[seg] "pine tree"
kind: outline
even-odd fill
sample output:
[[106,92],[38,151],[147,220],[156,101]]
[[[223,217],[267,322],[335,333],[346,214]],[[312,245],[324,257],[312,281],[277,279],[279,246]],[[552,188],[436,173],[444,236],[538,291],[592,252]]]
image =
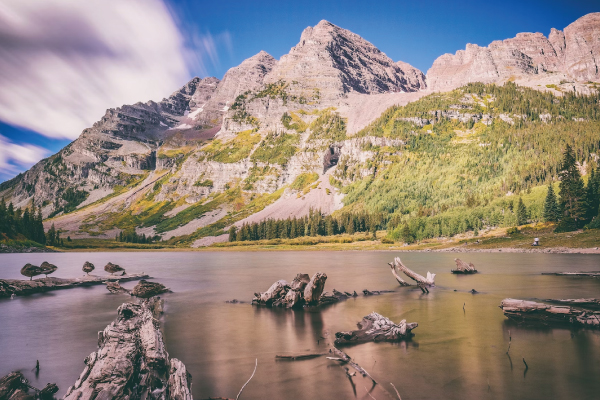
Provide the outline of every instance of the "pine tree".
[[587,209],[586,202],[584,185],[579,171],[576,165],[575,155],[570,145],[567,145],[564,155],[563,161],[559,175],[561,179],[560,186],[560,204],[563,211],[564,221],[563,226],[556,228],[560,231],[572,230],[573,226],[576,230],[585,218]]
[[557,222],[560,216],[555,194],[551,183],[548,188],[547,194],[544,205],[544,212],[543,217],[546,222]]
[[517,218],[517,225],[525,225],[527,222],[527,209],[524,203],[523,202],[521,197],[519,197],[519,201],[517,207],[517,214],[516,212]]
[[598,181],[596,176],[596,172],[593,168],[591,170],[586,189],[586,201],[587,205],[586,220],[592,220],[598,213],[598,209],[600,205],[600,197],[598,191]]

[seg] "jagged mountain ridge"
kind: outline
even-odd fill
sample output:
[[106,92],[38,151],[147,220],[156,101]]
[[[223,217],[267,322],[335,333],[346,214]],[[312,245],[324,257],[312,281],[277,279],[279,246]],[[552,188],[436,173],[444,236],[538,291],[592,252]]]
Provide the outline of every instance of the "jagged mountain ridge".
[[[23,175],[0,186],[0,192],[22,207],[35,198],[36,205],[42,205],[46,216],[52,215],[69,205],[63,193],[70,189],[90,193],[80,207],[98,200],[103,202],[101,214],[129,213],[132,218],[137,215],[140,201],[164,205],[156,221],[180,218],[184,223],[135,226],[137,230],[151,235],[159,233],[168,237],[192,234],[199,228],[217,222],[240,223],[225,216],[238,206],[221,203],[206,209],[200,207],[232,187],[241,187],[244,199],[278,192],[303,174],[316,172],[320,177],[316,189],[333,191],[333,196],[314,196],[314,205],[330,212],[343,206],[336,189],[325,184],[329,175],[324,174],[324,157],[328,151],[340,151],[360,166],[373,156],[364,146],[397,146],[395,140],[373,137],[354,139],[346,137],[376,118],[389,106],[416,100],[428,93],[424,74],[406,63],[394,62],[368,42],[355,34],[322,20],[318,25],[305,30],[298,45],[278,61],[263,51],[228,71],[220,82],[217,78],[194,79],[161,103],[149,102],[108,110],[105,116],[91,128],[85,130],[79,138],[56,155],[39,163]],[[69,214],[52,221],[75,237],[85,237],[91,234],[84,220],[90,219],[104,228],[92,234],[113,238],[116,231],[133,227],[109,218],[97,217],[91,212]],[[535,38],[542,34],[523,34],[515,45],[523,55],[531,37]],[[358,167],[348,183],[374,173],[371,168]],[[357,110],[370,115],[350,131],[347,121],[357,117]],[[556,58],[543,61],[546,69],[558,64],[558,52]],[[272,150],[279,147],[289,152],[283,159]],[[343,126],[344,136],[335,136],[334,126]],[[287,189],[281,201],[297,195]],[[550,37],[560,47],[560,33]],[[277,160],[265,159],[264,154],[276,154]],[[206,145],[214,136],[215,142]]]
[[445,54],[436,59],[427,73],[427,83],[430,90],[441,91],[451,90],[471,82],[497,83],[501,84],[509,80],[534,88],[538,85],[544,89],[557,87],[564,90],[575,90],[580,92],[589,93],[589,88],[584,84],[589,81],[597,82],[600,78],[600,13],[592,13],[578,19],[562,31],[552,28],[548,38],[541,33],[520,33],[514,38],[492,42],[489,46],[483,47],[473,44],[467,44],[466,49],[457,51],[456,54]]

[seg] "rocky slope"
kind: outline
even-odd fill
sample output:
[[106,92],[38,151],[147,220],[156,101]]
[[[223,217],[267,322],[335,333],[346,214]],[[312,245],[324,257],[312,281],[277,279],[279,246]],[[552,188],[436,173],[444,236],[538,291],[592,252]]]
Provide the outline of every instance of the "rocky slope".
[[585,82],[600,80],[600,13],[592,13],[580,18],[561,31],[553,28],[547,38],[541,33],[518,33],[515,38],[492,42],[487,48],[472,44],[467,44],[466,49],[457,51],[455,55],[447,54],[438,57],[427,73],[427,82],[429,89],[437,91],[447,91],[464,85],[470,82],[503,83],[510,80],[520,84],[533,87],[540,86],[546,89],[546,85],[585,93],[590,91]]

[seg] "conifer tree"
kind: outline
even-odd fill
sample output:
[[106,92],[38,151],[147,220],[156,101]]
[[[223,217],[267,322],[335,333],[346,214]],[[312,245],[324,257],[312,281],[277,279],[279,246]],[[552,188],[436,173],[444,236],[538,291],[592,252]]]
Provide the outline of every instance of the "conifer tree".
[[557,222],[560,216],[555,193],[554,192],[552,184],[550,184],[548,188],[547,195],[544,204],[544,212],[543,217],[546,222]]
[[563,231],[577,229],[585,218],[587,210],[584,185],[579,171],[577,167],[574,152],[570,145],[567,145],[564,155],[563,161],[559,175],[561,179],[560,186],[560,203],[563,214],[564,220],[563,226],[559,230]]
[[527,223],[528,216],[527,215],[527,209],[521,197],[519,197],[519,203],[518,201],[516,216],[517,214],[517,225],[523,225]]

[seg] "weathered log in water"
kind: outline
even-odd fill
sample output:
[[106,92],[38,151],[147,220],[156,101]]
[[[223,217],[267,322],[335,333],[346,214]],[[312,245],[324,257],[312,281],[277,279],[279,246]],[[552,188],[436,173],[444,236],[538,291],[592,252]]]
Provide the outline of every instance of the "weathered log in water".
[[169,357],[165,347],[157,318],[162,309],[162,301],[155,297],[137,304],[125,303],[118,308],[118,317],[98,335],[99,350],[90,354],[85,360],[85,367],[76,383],[67,390],[64,400],[114,400],[121,399],[136,400],[140,399],[192,400],[190,388],[191,384],[191,376],[181,361]]
[[428,286],[434,286],[435,282],[434,281],[436,274],[431,273],[427,271],[427,276],[425,277],[413,271],[402,263],[399,257],[396,257],[393,262],[393,271],[396,268],[403,272],[404,274],[421,285]]
[[131,295],[139,298],[143,298],[147,299],[158,295],[163,293],[170,292],[170,289],[160,283],[156,282],[151,282],[141,279],[135,286],[131,292]]
[[396,342],[410,338],[414,335],[411,331],[417,327],[418,323],[408,323],[403,319],[399,324],[395,324],[389,319],[373,311],[372,313],[364,317],[357,325],[359,329],[357,330],[345,332],[338,332],[335,334],[336,338],[334,343],[337,345],[360,343],[372,341],[377,342],[385,341],[390,342]]
[[543,325],[567,325],[581,327],[600,328],[600,312],[579,310],[566,306],[557,306],[531,301],[507,298],[503,300],[500,307],[508,318],[519,323]]
[[131,291],[127,289],[122,287],[118,281],[107,281],[106,283],[106,287],[108,291],[114,294],[126,293],[130,295]]
[[365,369],[355,362],[354,362],[350,356],[341,350],[334,348],[330,349],[330,353],[332,353],[337,357],[328,357],[328,359],[341,362],[345,364],[349,364],[351,366],[364,377],[368,377],[372,380],[373,384],[378,384],[375,380]]
[[451,270],[452,273],[457,274],[473,274],[478,272],[475,267],[472,263],[467,263],[457,258],[454,260],[456,264],[456,269]]
[[275,357],[276,361],[298,361],[312,359],[320,357],[326,354],[322,353],[309,353],[311,354],[293,355],[276,355]]
[[[313,307],[318,307],[338,302],[349,298],[358,296],[357,292],[340,292],[333,288],[333,293],[323,292],[327,276],[325,273],[317,272],[310,280],[307,274],[298,274],[291,284],[284,280],[280,280],[272,284],[266,292],[259,293],[255,293],[251,303],[254,305],[260,305],[270,307],[283,307],[290,308]],[[363,290],[364,295],[373,295],[392,291],[375,291]]]
[[392,273],[398,282],[401,286],[412,286],[407,282],[397,273],[396,268],[396,263],[394,262],[390,263],[387,264],[390,265]]
[[568,306],[577,307],[596,310],[600,310],[600,299],[588,298],[590,299],[548,299],[542,300],[546,302],[559,304]]
[[[37,399],[44,400],[54,399],[54,394],[60,389],[55,384],[49,382],[43,389],[39,390],[30,385],[28,381],[21,372],[17,371],[8,374],[0,379],[0,400],[33,400]],[[29,392],[31,388],[33,392]]]
[[0,279],[0,298],[5,297],[9,297],[13,294],[18,296],[44,292],[53,290],[66,289],[76,287],[96,285],[101,285],[108,281],[113,282],[118,281],[123,282],[150,278],[150,275],[140,274],[130,274],[132,275],[116,276],[85,276],[81,278],[69,279],[57,278],[53,277],[36,279],[37,280],[25,280]]
[[587,272],[552,272],[542,273],[542,275],[549,275],[562,276],[583,277],[600,277],[600,271],[589,271]]

